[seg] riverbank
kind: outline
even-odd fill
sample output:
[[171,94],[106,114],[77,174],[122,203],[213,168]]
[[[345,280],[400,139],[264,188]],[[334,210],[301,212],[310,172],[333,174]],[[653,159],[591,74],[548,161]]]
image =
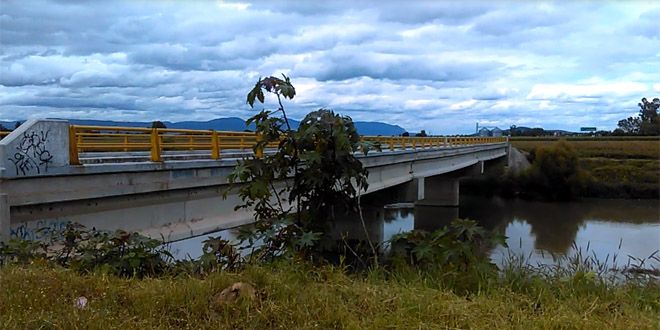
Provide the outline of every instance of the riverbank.
[[[0,329],[44,328],[61,329],[183,329],[276,329],[340,328],[355,329],[467,328],[486,329],[513,328],[573,328],[652,329],[660,322],[660,289],[657,282],[629,282],[618,285],[605,284],[590,273],[577,273],[569,277],[543,278],[522,272],[504,272],[500,279],[468,295],[458,295],[442,285],[443,274],[430,274],[412,270],[394,274],[376,270],[365,274],[349,274],[337,267],[313,267],[303,263],[290,262],[249,267],[237,272],[214,272],[204,277],[186,276],[136,279],[126,279],[100,273],[81,275],[73,271],[36,262],[27,266],[7,266],[0,268]],[[257,299],[219,308],[213,307],[213,296],[237,280],[253,284],[257,291]],[[88,300],[83,309],[75,303],[80,296]]]
[[[580,173],[579,177],[570,184],[575,188],[576,197],[595,198],[660,199],[660,137],[580,137],[576,138],[562,139],[572,150],[577,157]],[[534,183],[539,179],[530,180],[522,172],[501,177],[495,176],[466,179],[462,182],[460,187],[471,194],[517,196],[528,198],[542,198],[542,192],[547,191],[547,187],[534,187]],[[547,137],[539,138],[520,137],[511,139],[512,146],[526,155],[533,163],[538,151],[556,146],[559,142],[558,138]],[[542,189],[541,193],[534,189]]]
[[[588,137],[582,138],[564,139],[578,154],[581,169],[585,171],[587,176],[586,189],[582,192],[583,197],[612,198],[647,198],[656,199],[660,198],[660,137],[654,137]],[[513,147],[533,155],[540,148],[549,146],[557,142],[557,139],[526,138],[513,138],[511,142]]]

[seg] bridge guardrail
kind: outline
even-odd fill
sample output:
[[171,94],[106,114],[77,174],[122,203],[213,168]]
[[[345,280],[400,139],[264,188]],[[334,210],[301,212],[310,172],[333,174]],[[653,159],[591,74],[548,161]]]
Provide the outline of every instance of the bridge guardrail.
[[[220,159],[223,150],[231,149],[244,151],[251,150],[260,138],[256,133],[248,132],[154,128],[89,126],[69,125],[69,159],[71,165],[80,165],[80,153],[89,152],[120,152],[143,151],[149,152],[151,161],[157,162],[162,161],[162,151],[179,151],[208,150],[211,159]],[[380,144],[382,149],[387,149],[391,150],[442,147],[448,147],[458,145],[494,143],[505,142],[507,137],[408,137],[362,136],[363,140]],[[277,143],[272,143],[266,147],[276,147]]]

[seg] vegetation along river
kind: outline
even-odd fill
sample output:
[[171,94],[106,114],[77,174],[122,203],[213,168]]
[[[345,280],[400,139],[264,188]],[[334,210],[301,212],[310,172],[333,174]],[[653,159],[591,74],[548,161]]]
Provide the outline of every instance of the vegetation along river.
[[[460,208],[417,206],[410,204],[394,204],[363,207],[363,213],[372,241],[385,244],[395,234],[415,229],[434,230],[446,225],[456,217],[474,219],[482,226],[506,236],[508,247],[496,246],[490,252],[494,262],[501,264],[511,254],[525,257],[526,262],[535,265],[556,263],[562,257],[581,253],[586,257],[595,257],[598,261],[609,265],[624,266],[628,263],[637,264],[644,259],[644,268],[660,268],[659,258],[648,258],[660,249],[660,220],[658,200],[618,200],[596,199],[573,202],[544,202],[482,197],[461,196]],[[227,239],[234,239],[239,231],[231,229],[170,244],[171,248],[177,258],[200,257],[202,242],[209,236],[221,236]],[[337,237],[348,234],[347,239],[364,239],[364,233],[358,217],[338,221],[334,227]]]

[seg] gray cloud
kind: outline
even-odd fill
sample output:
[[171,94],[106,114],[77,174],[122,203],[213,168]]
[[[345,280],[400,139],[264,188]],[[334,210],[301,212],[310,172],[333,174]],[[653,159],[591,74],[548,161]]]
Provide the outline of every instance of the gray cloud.
[[253,1],[147,2],[125,1],[3,1],[0,21],[0,119],[11,120],[39,117],[104,118],[116,120],[202,120],[232,116],[246,117],[253,111],[245,105],[245,95],[259,76],[289,74],[300,93],[289,105],[292,115],[298,118],[319,107],[329,107],[358,119],[397,123],[412,131],[422,129],[436,133],[472,132],[476,121],[490,126],[531,125],[570,129],[589,124],[612,129],[618,119],[634,114],[637,101],[656,92],[660,63],[657,22],[660,6],[648,3],[546,2],[525,3],[474,1],[414,1],[404,3],[393,1]]

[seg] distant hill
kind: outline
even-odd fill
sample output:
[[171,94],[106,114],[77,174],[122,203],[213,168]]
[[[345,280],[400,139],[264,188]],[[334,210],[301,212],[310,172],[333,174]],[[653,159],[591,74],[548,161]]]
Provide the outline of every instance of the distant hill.
[[[201,121],[163,122],[167,128],[186,129],[196,129],[200,130],[209,129],[221,131],[243,131],[247,129],[254,130],[254,125],[247,127],[243,119],[234,117],[228,118],[220,118],[207,121]],[[386,136],[402,134],[406,130],[399,126],[380,122],[364,122],[356,121],[355,124],[360,135],[381,135]],[[128,122],[118,121],[96,120],[69,119],[69,122],[75,125],[108,126],[139,127],[151,127],[152,122]],[[13,129],[16,122],[0,122],[5,127],[9,129]],[[300,121],[290,120],[290,123],[294,129],[298,127]]]

